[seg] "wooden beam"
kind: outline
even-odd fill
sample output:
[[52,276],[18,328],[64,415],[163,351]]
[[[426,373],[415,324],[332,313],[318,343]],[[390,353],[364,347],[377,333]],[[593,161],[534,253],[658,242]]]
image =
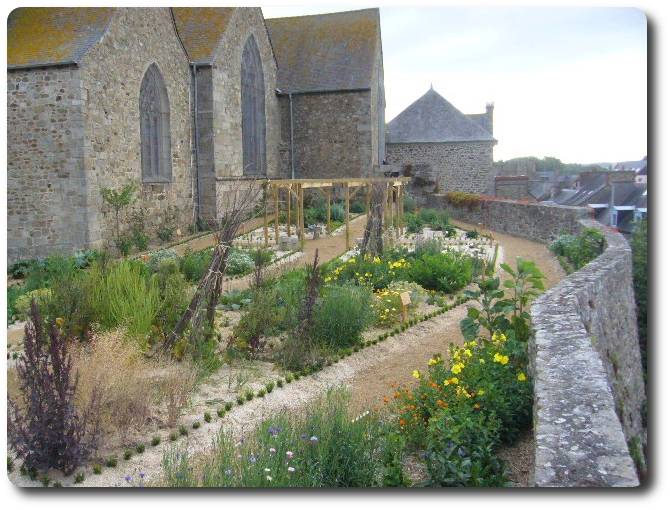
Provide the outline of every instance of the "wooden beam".
[[291,189],[293,185],[291,184],[290,184],[287,189],[287,234],[290,238],[291,234],[291,206],[292,196]]
[[299,184],[298,192],[299,198],[299,210],[298,208],[299,213],[298,217],[300,238],[301,248],[302,250],[304,247],[305,238],[304,227],[304,192],[302,184]]
[[274,213],[275,219],[274,217],[275,225],[274,223],[275,235],[275,244],[278,245],[279,243],[279,188],[274,186],[275,215]]
[[349,210],[350,206],[349,201],[349,184],[347,181],[344,185],[345,191],[345,239],[346,249],[349,250],[350,248],[350,231]]
[[328,188],[327,193],[327,233],[330,234],[331,230],[331,208],[332,192],[332,188]]
[[263,215],[263,220],[264,242],[264,248],[268,247],[269,240],[268,225],[268,213],[267,209],[268,193],[269,191],[267,186],[265,186],[263,197],[263,208],[264,206]]

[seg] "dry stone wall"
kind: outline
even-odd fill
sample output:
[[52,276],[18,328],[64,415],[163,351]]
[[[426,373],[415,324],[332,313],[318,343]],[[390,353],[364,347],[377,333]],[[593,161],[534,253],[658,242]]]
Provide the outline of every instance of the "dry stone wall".
[[449,203],[446,194],[431,194],[426,197],[425,203],[427,207],[446,209],[453,218],[496,231],[548,244],[562,233],[578,233],[582,227],[579,220],[590,218],[592,214],[588,208],[550,205],[511,200],[497,199],[481,196],[480,203],[470,207],[457,207]]
[[645,394],[636,325],[635,306],[632,284],[632,258],[630,248],[624,237],[593,220],[581,220],[581,226],[599,228],[605,232],[607,247],[604,253],[579,271],[572,274],[533,303],[531,313],[534,336],[529,344],[535,393],[535,451],[534,484],[538,486],[637,486],[639,482],[634,459],[643,466],[646,435],[644,420]]

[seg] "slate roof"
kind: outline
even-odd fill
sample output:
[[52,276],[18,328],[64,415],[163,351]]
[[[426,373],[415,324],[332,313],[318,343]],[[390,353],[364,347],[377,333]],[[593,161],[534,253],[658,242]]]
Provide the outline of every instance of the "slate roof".
[[191,62],[198,63],[212,63],[215,50],[229,23],[235,8],[231,7],[221,7],[219,8],[172,8],[173,15],[177,31]]
[[376,54],[381,43],[380,32],[379,10],[377,8],[307,16],[265,19],[278,66],[277,86],[283,93],[294,92],[351,90],[371,88]]
[[453,142],[476,141],[495,141],[491,133],[462,113],[439,94],[431,88],[429,91],[409,106],[387,125],[387,143]]
[[114,12],[114,8],[81,8],[22,7],[14,10],[9,14],[7,22],[7,68],[34,67],[48,65],[78,63],[84,55],[104,34]]
[[488,121],[489,123],[488,116],[486,113],[479,113],[477,114],[466,114],[467,117],[479,125],[483,128],[488,132],[489,130]]

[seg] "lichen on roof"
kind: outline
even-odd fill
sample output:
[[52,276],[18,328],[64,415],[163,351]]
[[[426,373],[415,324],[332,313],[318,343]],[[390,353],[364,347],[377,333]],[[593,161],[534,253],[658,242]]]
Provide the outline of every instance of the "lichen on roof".
[[172,8],[176,29],[191,61],[201,63],[212,63],[213,55],[218,43],[225,31],[235,9],[234,7],[224,7],[220,8]]
[[267,19],[266,23],[278,65],[277,87],[285,92],[349,90],[370,88],[380,36],[379,13],[378,9],[366,9],[360,10],[307,16]]
[[17,8],[10,13],[7,23],[7,64],[9,68],[71,63],[79,62],[88,49],[102,37],[114,12],[113,8],[41,8]]

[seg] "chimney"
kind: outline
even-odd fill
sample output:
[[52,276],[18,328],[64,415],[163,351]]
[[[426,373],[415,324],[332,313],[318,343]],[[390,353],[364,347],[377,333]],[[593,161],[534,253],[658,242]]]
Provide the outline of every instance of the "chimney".
[[486,108],[487,126],[490,133],[493,134],[493,116],[494,104],[495,103],[491,102],[486,104]]

